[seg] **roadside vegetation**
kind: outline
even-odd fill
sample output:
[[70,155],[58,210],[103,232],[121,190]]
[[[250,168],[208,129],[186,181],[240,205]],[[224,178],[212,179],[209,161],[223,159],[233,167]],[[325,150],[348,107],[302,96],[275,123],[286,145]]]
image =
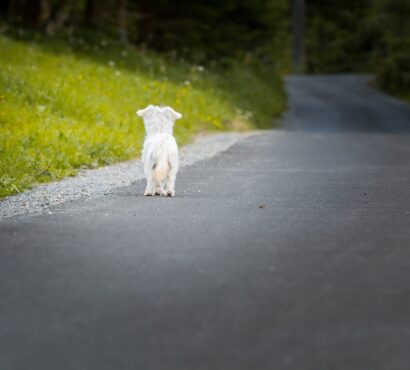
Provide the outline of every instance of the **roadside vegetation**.
[[406,0],[345,0],[326,2],[319,0],[308,0],[307,5],[307,22],[306,26],[307,38],[306,52],[307,58],[306,73],[334,73],[355,72],[374,73],[377,77],[378,86],[387,92],[406,99],[410,100],[410,23],[407,18],[410,13],[410,2]]
[[184,115],[176,124],[175,135],[180,144],[188,143],[196,133],[226,130],[246,130],[258,128],[271,128],[286,106],[281,77],[285,67],[261,62],[255,53],[224,55],[219,59],[204,54],[199,58],[192,44],[191,53],[183,52],[178,53],[173,49],[161,50],[137,40],[126,41],[111,30],[97,27],[68,27],[51,34],[35,28],[4,21],[0,26],[0,198],[23,191],[39,183],[53,181],[75,174],[82,168],[91,168],[139,157],[144,135],[143,123],[135,114],[136,110],[150,104],[169,105]]

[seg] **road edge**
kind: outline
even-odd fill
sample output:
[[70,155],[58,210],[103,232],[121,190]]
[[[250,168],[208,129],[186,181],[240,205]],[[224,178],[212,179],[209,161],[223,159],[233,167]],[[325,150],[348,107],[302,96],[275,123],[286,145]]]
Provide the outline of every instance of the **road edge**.
[[[7,197],[0,201],[0,221],[11,217],[52,213],[51,208],[71,201],[92,199],[113,193],[115,189],[128,186],[144,178],[142,162],[139,158],[129,161],[121,162],[114,165],[80,171],[76,176],[65,178],[57,182],[42,184],[20,194]],[[180,148],[180,167],[188,166],[205,159],[211,158],[225,151],[238,142],[248,137],[258,135],[261,131],[252,131],[250,132],[231,132],[214,134],[198,135],[192,143]]]

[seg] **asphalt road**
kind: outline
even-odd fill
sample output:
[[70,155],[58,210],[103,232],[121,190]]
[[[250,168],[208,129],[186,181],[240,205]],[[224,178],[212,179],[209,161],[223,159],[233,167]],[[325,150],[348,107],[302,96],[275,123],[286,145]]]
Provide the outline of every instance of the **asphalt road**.
[[141,182],[100,199],[70,204],[54,215],[15,218],[0,223],[0,370],[121,370],[125,369],[158,370],[307,370],[408,370],[410,364],[410,107],[371,89],[365,77],[294,77],[287,80],[291,111],[286,120],[285,129],[248,138],[217,157],[183,169],[177,180],[177,198],[144,198]]

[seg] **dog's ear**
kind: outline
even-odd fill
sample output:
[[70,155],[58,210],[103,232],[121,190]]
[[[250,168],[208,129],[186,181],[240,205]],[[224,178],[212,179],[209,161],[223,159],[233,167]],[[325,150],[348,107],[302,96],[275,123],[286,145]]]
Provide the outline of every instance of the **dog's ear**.
[[178,119],[182,118],[182,114],[181,114],[177,112],[173,109],[170,107],[166,107],[165,109],[165,113],[168,119],[174,121]]
[[150,112],[152,111],[153,107],[153,105],[148,105],[146,108],[139,110],[136,112],[137,115],[143,118]]

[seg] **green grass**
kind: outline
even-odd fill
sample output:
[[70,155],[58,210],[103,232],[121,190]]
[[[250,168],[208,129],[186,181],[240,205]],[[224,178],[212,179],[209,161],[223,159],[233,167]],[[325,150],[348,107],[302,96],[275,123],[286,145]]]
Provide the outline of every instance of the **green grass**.
[[266,76],[247,65],[232,63],[223,69],[204,70],[200,67],[168,59],[164,56],[140,51],[132,46],[119,43],[109,37],[86,33],[80,38],[48,38],[42,35],[13,30],[0,35],[0,198],[23,191],[39,183],[57,180],[77,173],[78,169],[96,167],[139,156],[144,134],[142,120],[136,116],[135,111],[149,104],[159,104],[170,105],[185,116],[176,123],[175,134],[180,145],[186,143],[198,132],[272,127],[274,118],[279,116],[285,105],[285,99],[280,79],[277,75]]

